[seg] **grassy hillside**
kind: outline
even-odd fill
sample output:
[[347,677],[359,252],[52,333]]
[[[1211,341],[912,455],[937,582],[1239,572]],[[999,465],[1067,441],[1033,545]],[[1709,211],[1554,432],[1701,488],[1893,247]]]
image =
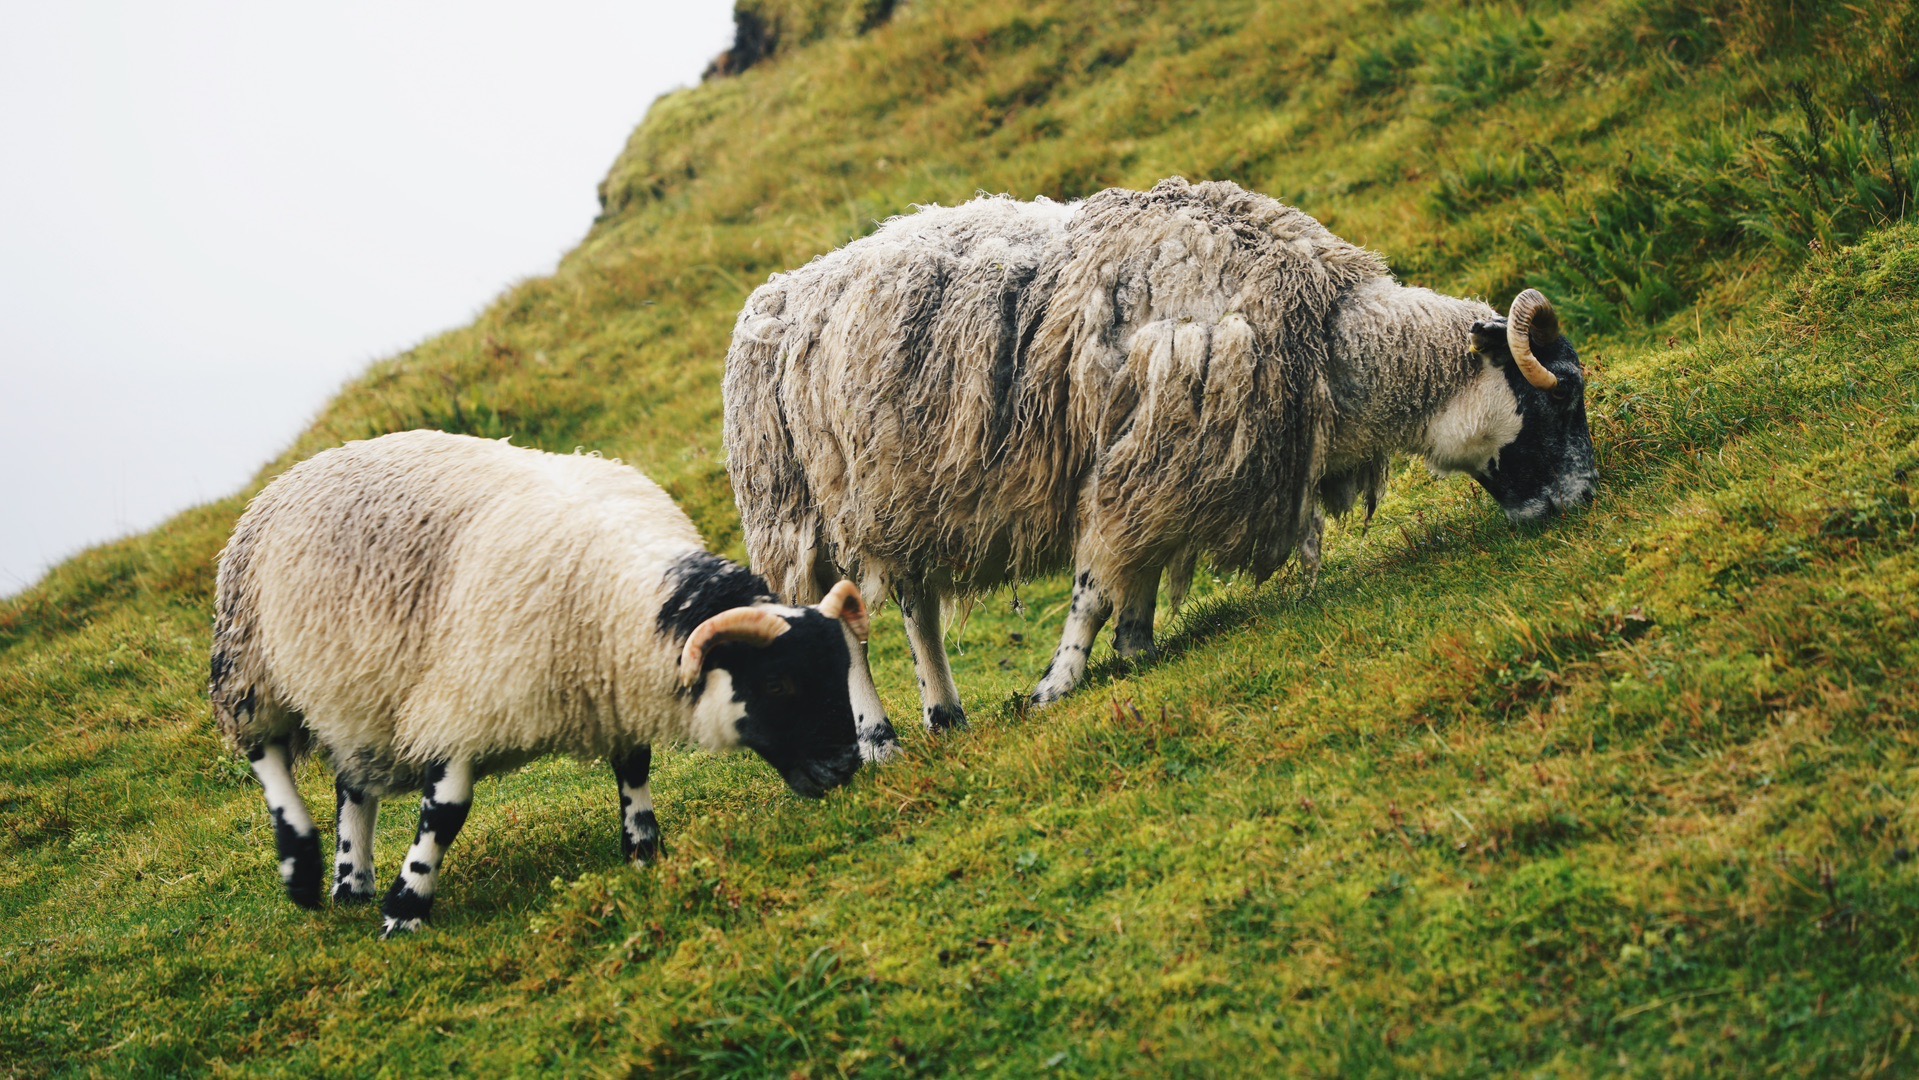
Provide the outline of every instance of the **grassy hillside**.
[[[624,457],[666,484],[716,544],[740,551],[720,450],[718,379],[732,317],[753,283],[868,231],[884,215],[985,190],[1065,197],[1177,175],[1230,178],[1304,207],[1423,285],[1496,300],[1535,283],[1559,301],[1589,365],[1603,488],[1593,510],[1545,529],[1513,529],[1472,486],[1402,467],[1378,519],[1334,528],[1318,582],[1201,579],[1197,603],[1159,628],[1166,659],[1128,672],[1102,650],[1087,688],[1041,716],[1013,704],[1043,668],[1067,595],[1052,579],[982,599],[953,637],[974,729],[939,741],[905,730],[909,757],[816,805],[797,802],[756,760],[667,753],[655,765],[668,860],[640,874],[620,867],[613,781],[604,766],[550,761],[480,787],[430,932],[383,945],[368,911],[299,913],[280,897],[263,800],[213,734],[204,695],[213,559],[248,491],[67,563],[0,613],[0,1073],[569,1071],[765,1075],[1002,1073],[1908,1073],[1918,1068],[1919,506],[1919,223],[1913,223],[1919,8],[1891,3],[1634,0],[1510,7],[1410,1],[829,3],[742,2],[770,35],[748,63],[657,103],[601,186],[605,214],[555,275],[516,287],[472,325],[374,367],[259,477],[345,439],[424,425]],[[880,687],[896,719],[918,715],[896,614],[875,636]],[[412,808],[391,806],[379,832],[383,875],[412,835]],[[329,827],[326,774],[309,766],[301,783]]]

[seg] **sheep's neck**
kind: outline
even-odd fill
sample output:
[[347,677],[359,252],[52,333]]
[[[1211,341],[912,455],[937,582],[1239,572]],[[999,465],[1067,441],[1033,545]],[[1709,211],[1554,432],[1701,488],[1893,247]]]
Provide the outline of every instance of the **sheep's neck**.
[[1350,290],[1340,299],[1331,321],[1328,381],[1335,404],[1335,421],[1327,461],[1327,472],[1338,472],[1396,452],[1425,453],[1424,436],[1430,420],[1469,384],[1482,366],[1470,351],[1472,321],[1495,315],[1488,306],[1382,280]]

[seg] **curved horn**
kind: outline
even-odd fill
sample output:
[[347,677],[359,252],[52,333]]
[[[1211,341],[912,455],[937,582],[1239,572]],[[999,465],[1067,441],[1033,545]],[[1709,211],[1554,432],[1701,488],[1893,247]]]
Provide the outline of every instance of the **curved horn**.
[[865,643],[870,635],[870,621],[868,612],[858,588],[849,580],[840,580],[816,608],[829,618],[842,620],[860,642]]
[[678,673],[681,687],[689,688],[698,682],[704,669],[706,655],[714,646],[729,642],[739,642],[763,648],[791,628],[785,620],[769,611],[751,607],[737,607],[719,613],[700,624],[687,639],[680,658]]
[[1531,345],[1530,333],[1535,316],[1542,312],[1552,314],[1551,304],[1544,295],[1535,289],[1527,288],[1514,299],[1509,310],[1507,332],[1509,349],[1521,373],[1532,386],[1543,391],[1553,390],[1559,379],[1534,356]]

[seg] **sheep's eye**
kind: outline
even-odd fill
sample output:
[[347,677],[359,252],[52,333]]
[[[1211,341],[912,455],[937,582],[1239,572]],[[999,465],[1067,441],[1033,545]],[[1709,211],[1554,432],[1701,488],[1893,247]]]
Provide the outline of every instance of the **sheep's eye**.
[[767,681],[764,687],[764,692],[768,697],[779,698],[794,697],[798,691],[797,685],[792,678],[785,676]]

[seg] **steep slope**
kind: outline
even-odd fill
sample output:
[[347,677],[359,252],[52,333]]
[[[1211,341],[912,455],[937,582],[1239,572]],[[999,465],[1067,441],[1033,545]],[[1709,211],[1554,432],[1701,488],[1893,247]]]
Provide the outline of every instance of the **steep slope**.
[[[1910,966],[1915,909],[1915,464],[1919,464],[1919,229],[1910,223],[1919,20],[1911,6],[1627,0],[1523,9],[1416,3],[819,4],[742,4],[771,33],[748,63],[657,103],[601,186],[605,215],[555,275],[514,288],[474,324],[371,369],[260,477],[340,440],[424,425],[625,457],[665,484],[718,544],[738,544],[719,446],[718,376],[733,315],[753,283],[861,234],[889,213],[987,190],[1066,197],[1178,175],[1231,178],[1304,207],[1423,285],[1496,299],[1536,283],[1560,301],[1595,373],[1591,414],[1607,483],[1593,512],[1546,530],[1511,530],[1478,492],[1403,469],[1371,530],[1337,529],[1319,581],[1204,582],[1197,608],[1161,629],[1169,658],[1135,673],[1106,661],[1087,690],[1043,718],[1001,705],[1039,673],[1065,597],[1056,580],[983,600],[956,638],[976,730],[938,743],[909,732],[910,759],[817,806],[795,804],[755,762],[666,755],[657,787],[672,858],[646,875],[620,869],[610,777],[556,761],[481,788],[434,932],[381,947],[363,913],[298,914],[273,888],[269,826],[252,783],[213,738],[203,697],[212,565],[241,495],[74,560],[0,611],[0,1061],[15,1072],[252,1069],[433,1072],[537,1065],[693,1072],[1066,1071],[1549,1071],[1910,1070],[1919,985]],[[882,691],[896,717],[917,713],[896,619],[877,638]],[[387,869],[413,824],[396,806],[380,834]]]

